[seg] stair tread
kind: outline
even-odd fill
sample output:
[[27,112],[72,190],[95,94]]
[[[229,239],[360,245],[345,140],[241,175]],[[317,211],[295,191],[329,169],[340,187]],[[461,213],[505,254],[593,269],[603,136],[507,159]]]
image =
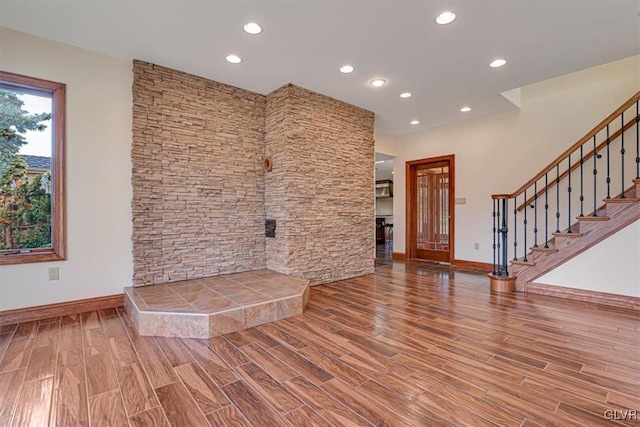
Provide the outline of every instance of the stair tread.
[[516,260],[511,260],[510,263],[514,265],[520,265],[535,266],[536,264],[535,262],[531,261],[523,261],[522,259],[518,259]]
[[580,221],[607,221],[611,218],[609,216],[601,215],[597,216],[588,216],[578,217],[576,218]]
[[617,197],[619,198],[614,198],[604,199],[602,200],[606,203],[634,203],[640,201],[640,198],[636,197],[627,197],[621,198],[623,197]]
[[558,250],[558,249],[554,247],[550,247],[546,248],[544,246],[540,246],[538,247],[530,247],[531,251],[536,252],[557,252]]
[[554,236],[559,237],[573,237],[578,238],[583,236],[583,234],[579,232],[573,231],[571,233],[565,232],[556,232],[552,233]]

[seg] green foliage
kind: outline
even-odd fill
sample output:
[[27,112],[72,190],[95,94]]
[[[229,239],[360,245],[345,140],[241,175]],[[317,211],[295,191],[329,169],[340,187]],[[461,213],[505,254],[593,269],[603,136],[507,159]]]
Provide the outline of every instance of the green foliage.
[[20,147],[26,144],[27,142],[22,134],[29,130],[34,131],[42,131],[46,129],[46,125],[41,122],[50,120],[51,114],[47,113],[35,114],[31,114],[27,111],[22,109],[24,102],[20,100],[15,92],[0,89],[0,175],[4,175],[8,167],[12,162],[14,157],[19,151]]
[[47,126],[41,122],[51,119],[51,115],[47,113],[31,114],[22,109],[23,103],[14,92],[0,90],[0,249],[42,248],[51,247],[51,176],[49,172],[29,178],[27,174],[28,167],[24,158],[18,155],[21,146],[28,143],[21,134],[28,130],[43,131]]
[[27,175],[27,164],[21,156],[15,156],[14,161],[9,166],[2,180],[0,188],[0,227],[3,231],[3,238],[0,244],[0,249],[35,248],[51,247],[51,195],[49,191],[51,179],[50,173],[41,174],[29,179]]

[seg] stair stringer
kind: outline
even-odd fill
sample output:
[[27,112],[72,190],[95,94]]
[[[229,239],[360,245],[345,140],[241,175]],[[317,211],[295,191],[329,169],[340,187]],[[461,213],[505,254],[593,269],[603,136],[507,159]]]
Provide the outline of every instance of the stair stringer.
[[611,218],[607,221],[580,221],[580,229],[581,237],[569,237],[555,236],[555,247],[559,250],[556,252],[542,253],[535,258],[535,265],[512,265],[512,275],[516,277],[516,291],[526,292],[526,287],[540,277],[607,238],[640,219],[640,201],[617,206],[611,209],[607,208],[607,215]]

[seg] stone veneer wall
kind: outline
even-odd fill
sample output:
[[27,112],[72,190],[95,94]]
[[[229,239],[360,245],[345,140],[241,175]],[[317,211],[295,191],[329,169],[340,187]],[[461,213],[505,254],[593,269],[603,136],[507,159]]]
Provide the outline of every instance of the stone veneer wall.
[[264,205],[264,174],[262,170],[266,98],[262,95],[142,61],[134,61],[133,108],[133,139],[132,152],[134,285],[144,285],[265,268]]
[[267,96],[265,154],[272,157],[274,164],[273,171],[265,176],[265,217],[277,219],[276,238],[267,238],[267,268],[286,274],[303,277],[317,284],[373,273],[374,223],[374,152],[373,113],[314,92],[289,84]]

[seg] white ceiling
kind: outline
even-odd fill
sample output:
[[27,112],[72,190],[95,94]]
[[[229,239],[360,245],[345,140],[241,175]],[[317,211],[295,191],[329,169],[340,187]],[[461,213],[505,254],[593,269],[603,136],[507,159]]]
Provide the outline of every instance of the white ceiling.
[[[256,1],[46,0],[0,0],[0,25],[121,58],[141,59],[266,94],[289,82],[374,111],[378,130],[391,135],[401,135],[516,108],[500,92],[640,53],[639,0],[424,0]],[[452,24],[442,27],[433,21],[442,10],[454,10],[458,17]],[[252,36],[243,32],[242,25],[253,20],[265,27],[262,35]],[[369,79],[383,76],[389,83],[384,87],[375,89],[368,85]],[[488,63],[499,56],[508,60],[507,66],[497,69],[489,68]],[[229,52],[241,56],[244,61],[238,65],[228,64],[224,58]],[[340,74],[337,69],[344,64],[352,64],[356,71],[349,75]],[[397,96],[405,90],[415,95],[404,101]],[[473,108],[469,113],[458,112],[465,104]],[[416,127],[408,124],[413,118],[421,121]]]

